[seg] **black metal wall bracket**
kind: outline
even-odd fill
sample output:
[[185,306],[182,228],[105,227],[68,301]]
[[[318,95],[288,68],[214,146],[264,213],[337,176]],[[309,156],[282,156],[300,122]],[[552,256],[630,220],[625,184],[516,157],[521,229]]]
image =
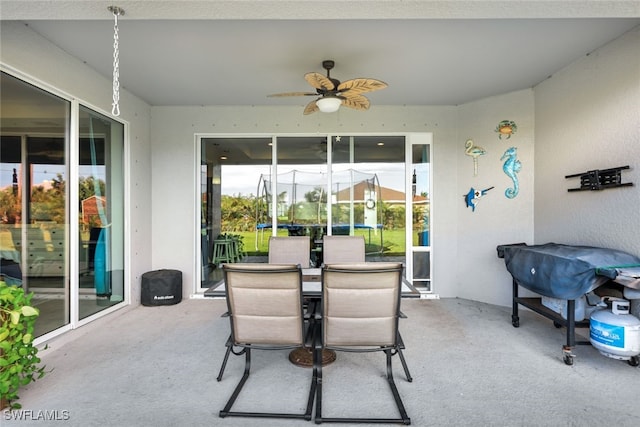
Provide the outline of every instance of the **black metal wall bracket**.
[[633,186],[633,183],[622,183],[621,170],[629,169],[629,165],[625,166],[602,170],[596,170],[575,174],[565,176],[565,178],[571,178],[580,177],[580,188],[574,188],[568,189],[569,192],[578,191],[585,191],[589,190],[594,191],[618,187],[629,186]]

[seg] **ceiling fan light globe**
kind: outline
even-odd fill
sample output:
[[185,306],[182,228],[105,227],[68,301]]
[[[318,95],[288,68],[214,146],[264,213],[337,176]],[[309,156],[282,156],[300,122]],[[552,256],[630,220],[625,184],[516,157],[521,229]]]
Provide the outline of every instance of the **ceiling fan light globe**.
[[339,98],[331,96],[327,96],[329,97],[324,97],[317,100],[316,103],[317,106],[320,111],[326,113],[330,113],[338,111],[342,102]]

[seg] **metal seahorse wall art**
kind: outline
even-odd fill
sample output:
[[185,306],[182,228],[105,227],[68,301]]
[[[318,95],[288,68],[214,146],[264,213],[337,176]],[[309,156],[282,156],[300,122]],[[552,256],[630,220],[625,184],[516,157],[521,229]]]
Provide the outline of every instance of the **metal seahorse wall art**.
[[507,188],[505,191],[505,196],[510,199],[514,198],[518,195],[519,191],[519,184],[517,174],[521,169],[521,162],[517,158],[517,151],[516,147],[511,147],[506,150],[500,160],[505,160],[503,166],[503,170],[506,175],[513,181],[513,188]]

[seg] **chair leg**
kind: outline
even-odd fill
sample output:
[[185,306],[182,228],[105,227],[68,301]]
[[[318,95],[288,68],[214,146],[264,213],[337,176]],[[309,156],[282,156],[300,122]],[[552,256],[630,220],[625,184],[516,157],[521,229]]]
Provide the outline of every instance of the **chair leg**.
[[316,424],[321,424],[323,420],[322,419],[322,357],[322,348],[318,346],[314,345],[313,351],[314,357],[314,374],[316,381],[316,392],[315,401],[316,403],[315,416],[314,420]]
[[312,342],[315,337],[317,325],[314,316],[316,312],[317,308],[317,303],[313,301],[303,301],[306,305],[305,312],[305,319],[307,323],[307,328],[305,336],[305,341],[308,345],[312,345]]
[[[252,417],[299,419],[311,420],[312,416],[314,398],[315,398],[317,380],[316,379],[316,370],[314,369],[309,392],[306,409],[305,413],[301,414],[297,413],[275,413],[253,412],[232,412],[231,409],[239,395],[250,374],[251,356],[251,348],[244,348],[243,351],[245,354],[245,366],[243,375],[224,408],[219,412],[219,416],[223,418],[227,416]],[[236,353],[233,354],[242,354]]]
[[399,332],[398,333],[398,341],[399,343],[397,351],[399,355],[400,359],[402,365],[408,382],[412,382],[412,378],[410,373],[403,353],[402,350],[404,347],[404,343],[401,336]]
[[317,354],[313,350],[313,366],[312,381],[305,414],[304,419],[308,421],[312,419],[313,405],[314,401],[316,397],[316,393],[318,382],[318,372],[317,365],[319,364],[317,361]]
[[228,415],[234,415],[230,411],[231,407],[235,402],[238,396],[250,374],[251,356],[251,349],[247,348],[245,352],[245,367],[243,375],[241,379],[224,408],[224,409],[220,411],[219,416],[223,418]]
[[[411,425],[411,420],[407,413],[398,391],[393,377],[392,358],[395,352],[391,349],[384,350],[386,358],[387,380],[394,398],[398,410],[400,414],[400,418],[336,418],[322,417],[322,368],[319,362],[317,368],[318,372],[317,376],[316,399],[316,410],[314,420],[316,424],[320,424],[324,422],[337,423],[335,422],[350,423],[381,423],[385,424],[396,423],[401,423],[405,425]],[[316,353],[322,350],[320,348]]]
[[401,349],[398,349],[398,354],[405,373],[406,378],[408,382],[412,382],[412,377],[410,373],[405,359],[403,353]]
[[387,373],[387,380],[389,384],[397,406],[404,424],[407,425],[411,424],[411,421],[407,413],[400,396],[398,391],[393,377],[392,364],[392,354],[391,350],[385,350],[386,357]]
[[[219,373],[217,377],[217,381],[220,382],[222,379],[223,373],[224,373],[229,356],[232,350],[232,346],[228,344],[227,347],[225,354]],[[229,338],[228,342],[231,339]]]

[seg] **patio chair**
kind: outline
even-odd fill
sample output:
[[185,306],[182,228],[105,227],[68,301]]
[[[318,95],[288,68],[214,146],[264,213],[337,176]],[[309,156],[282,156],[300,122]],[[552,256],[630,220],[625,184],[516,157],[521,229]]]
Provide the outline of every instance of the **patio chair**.
[[[309,237],[302,236],[296,237],[282,237],[270,236],[268,244],[269,248],[268,257],[269,264],[298,264],[303,268],[309,267],[310,240]],[[218,376],[216,380],[221,381],[231,349],[228,345]],[[304,301],[305,311],[308,306],[308,302]],[[308,313],[304,319],[309,320]],[[228,317],[228,312],[223,315]]]
[[[227,304],[231,330],[231,334],[226,344],[228,349],[223,364],[225,365],[230,350],[235,355],[245,355],[245,365],[242,377],[225,406],[219,413],[220,417],[232,416],[311,419],[312,408],[316,384],[316,371],[314,367],[305,413],[233,412],[232,407],[250,375],[252,350],[276,350],[293,349],[303,346],[305,337],[302,302],[302,272],[298,265],[245,263],[223,264]],[[217,380],[220,382],[224,366]]]
[[[303,268],[308,268],[310,265],[310,248],[311,242],[309,236],[292,236],[284,237],[270,236],[269,241],[268,263],[273,264],[298,264]],[[312,323],[313,319],[312,313],[316,310],[316,300],[309,300],[305,298],[303,302],[305,317],[305,321]],[[305,358],[305,362],[311,362],[311,348],[303,348]],[[308,336],[304,339],[310,340],[313,329],[313,325],[309,324],[307,328]]]
[[392,357],[397,354],[401,354],[401,338],[398,330],[402,277],[402,263],[371,263],[325,264],[322,273],[322,295],[320,315],[321,323],[318,342],[313,346],[317,354],[323,349],[352,352],[384,352],[386,359],[386,377],[401,418],[335,418],[323,416],[322,411],[323,376],[322,369],[316,358],[317,379],[315,420],[317,424],[324,422],[387,423],[400,423],[408,425],[411,421],[406,411],[393,378]]
[[310,264],[310,238],[307,236],[296,236],[282,237],[270,236],[269,241],[268,262],[271,264],[298,264],[303,268],[308,268]]
[[323,238],[323,264],[330,264],[341,263],[364,262],[365,260],[365,241],[363,236],[329,236],[325,235]]

